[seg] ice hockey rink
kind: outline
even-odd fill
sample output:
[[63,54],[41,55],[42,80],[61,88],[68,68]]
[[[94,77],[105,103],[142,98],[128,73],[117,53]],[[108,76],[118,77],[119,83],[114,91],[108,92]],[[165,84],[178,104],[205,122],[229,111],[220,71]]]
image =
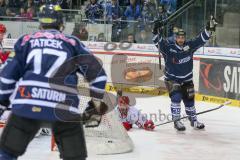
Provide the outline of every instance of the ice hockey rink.
[[[136,128],[136,127],[129,131],[128,133],[133,141],[135,147],[133,152],[129,153],[113,155],[94,155],[88,152],[88,160],[148,160],[211,160],[238,160],[240,156],[240,109],[236,107],[231,107],[227,106],[218,110],[204,114],[199,116],[199,120],[205,123],[206,129],[202,131],[198,131],[191,128],[188,121],[184,120],[187,130],[184,132],[179,133],[173,128],[173,124],[167,124],[162,126],[156,127],[155,131],[151,132]],[[35,138],[28,148],[27,153],[22,157],[18,159],[22,160],[58,160],[58,152],[54,152],[50,151],[50,136],[42,136],[38,138]],[[160,109],[162,113],[169,114],[169,107],[170,103],[168,98],[163,96],[157,96],[159,97],[141,98],[137,98],[137,106],[141,111],[143,113],[158,115]],[[218,106],[217,104],[213,104],[202,102],[197,102],[196,107],[198,112],[201,111]],[[158,120],[155,124],[161,123]],[[183,108],[182,111],[184,113]]]

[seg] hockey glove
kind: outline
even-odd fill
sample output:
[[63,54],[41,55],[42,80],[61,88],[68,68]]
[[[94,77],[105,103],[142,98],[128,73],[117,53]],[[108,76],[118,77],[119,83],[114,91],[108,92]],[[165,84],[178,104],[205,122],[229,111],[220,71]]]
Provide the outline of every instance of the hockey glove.
[[155,35],[157,34],[161,34],[162,32],[163,26],[165,25],[165,21],[161,21],[157,20],[159,21],[155,21],[153,27],[152,33]]
[[147,120],[144,125],[144,129],[150,131],[154,130],[155,126],[152,120]]
[[9,109],[8,106],[10,105],[10,101],[8,100],[4,100],[0,101],[0,118],[4,112],[5,111]]
[[108,108],[108,106],[103,102],[99,100],[93,99],[88,102],[88,106],[85,110],[83,114],[83,122],[86,126],[87,127],[95,127],[99,126],[99,123],[100,125],[102,115],[103,115],[107,112]]
[[128,122],[122,122],[123,125],[126,130],[128,131],[132,128],[132,124],[131,124]]
[[107,104],[104,102],[100,100],[96,99],[93,98],[93,99],[88,102],[89,107],[90,106],[93,106],[95,110],[94,109],[92,113],[95,114],[99,115],[103,115],[107,112],[108,108]]
[[207,31],[215,32],[216,31],[216,27],[218,23],[217,23],[215,18],[214,18],[211,14],[210,19],[207,23],[206,28]]

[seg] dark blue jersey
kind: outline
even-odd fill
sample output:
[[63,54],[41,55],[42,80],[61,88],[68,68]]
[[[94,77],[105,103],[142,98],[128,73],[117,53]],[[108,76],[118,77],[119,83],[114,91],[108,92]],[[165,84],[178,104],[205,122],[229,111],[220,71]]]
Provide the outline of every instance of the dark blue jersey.
[[[16,115],[43,120],[57,120],[56,113],[55,112],[57,107],[61,107],[64,110],[70,110],[71,112],[78,113],[79,97],[77,89],[78,78],[77,73],[82,74],[89,83],[89,89],[90,93],[94,93],[101,99],[104,93],[107,78],[102,66],[98,61],[91,53],[76,37],[72,36],[66,35],[56,30],[43,30],[27,35],[25,35],[18,39],[14,47],[15,52],[15,56],[11,62],[5,66],[1,73],[0,82],[0,100],[4,100],[11,99],[12,110]],[[79,59],[79,57],[84,57],[83,59]]]
[[153,41],[158,48],[158,45],[161,53],[162,53],[165,63],[165,71],[164,71],[166,79],[175,81],[181,83],[183,82],[192,80],[193,74],[193,56],[194,52],[205,44],[210,37],[209,33],[205,30],[198,36],[198,37],[192,40],[188,41],[186,41],[184,45],[181,47],[174,42],[171,42],[167,40],[163,39],[161,35],[156,35],[153,39]]

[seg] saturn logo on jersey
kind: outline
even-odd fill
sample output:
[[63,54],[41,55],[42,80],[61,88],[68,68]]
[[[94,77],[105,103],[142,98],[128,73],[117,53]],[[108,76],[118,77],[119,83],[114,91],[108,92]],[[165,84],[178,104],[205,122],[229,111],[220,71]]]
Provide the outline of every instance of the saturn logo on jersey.
[[186,57],[182,59],[178,60],[175,58],[173,58],[173,63],[176,64],[181,64],[189,62],[191,59],[191,57],[189,56],[187,57]]
[[34,98],[46,100],[58,102],[64,102],[66,99],[66,94],[64,94],[64,93],[53,90],[48,89],[40,88],[35,87],[31,89],[31,91],[24,86],[19,86],[18,90],[20,94],[21,98],[31,99]]
[[32,88],[32,95],[31,93],[32,98],[37,98],[47,100],[59,102],[65,102],[66,98],[66,94],[64,94],[64,93],[53,90],[41,88],[37,88],[36,87]]

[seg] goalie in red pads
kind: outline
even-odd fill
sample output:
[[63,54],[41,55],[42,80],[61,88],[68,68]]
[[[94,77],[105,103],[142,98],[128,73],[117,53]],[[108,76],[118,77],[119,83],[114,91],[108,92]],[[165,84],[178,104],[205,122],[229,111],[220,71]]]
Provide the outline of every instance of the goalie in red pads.
[[118,116],[123,125],[126,130],[130,130],[134,124],[138,126],[139,128],[143,128],[143,129],[151,131],[154,130],[155,126],[152,120],[148,120],[145,116],[141,114],[139,110],[134,106],[129,105],[129,97],[125,96],[120,96],[118,100],[118,105],[116,109]]

